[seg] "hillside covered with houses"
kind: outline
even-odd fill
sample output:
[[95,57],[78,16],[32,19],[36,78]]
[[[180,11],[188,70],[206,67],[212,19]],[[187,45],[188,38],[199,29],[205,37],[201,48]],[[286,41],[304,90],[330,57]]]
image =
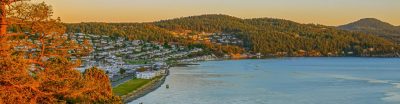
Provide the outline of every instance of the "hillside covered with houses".
[[198,56],[192,54],[198,54],[203,52],[203,48],[191,48],[175,44],[170,43],[148,42],[141,40],[129,40],[123,37],[115,37],[104,35],[97,35],[78,33],[71,34],[64,34],[70,39],[78,43],[82,44],[87,41],[93,48],[92,52],[89,55],[80,57],[75,56],[70,59],[74,61],[79,60],[82,62],[80,67],[76,69],[84,73],[84,70],[93,67],[97,67],[105,71],[106,73],[113,82],[119,82],[130,79],[133,77],[144,79],[151,79],[155,77],[167,74],[166,68],[167,70],[170,66],[170,63],[183,62],[189,62],[201,60],[210,60],[216,58],[211,54],[204,56]]

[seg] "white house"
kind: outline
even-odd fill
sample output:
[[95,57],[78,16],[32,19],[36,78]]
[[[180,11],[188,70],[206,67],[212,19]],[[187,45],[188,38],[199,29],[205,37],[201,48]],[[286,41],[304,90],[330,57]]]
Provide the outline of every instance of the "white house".
[[144,72],[136,72],[136,78],[143,79],[151,79],[155,77],[156,77],[156,73],[153,71],[146,71]]

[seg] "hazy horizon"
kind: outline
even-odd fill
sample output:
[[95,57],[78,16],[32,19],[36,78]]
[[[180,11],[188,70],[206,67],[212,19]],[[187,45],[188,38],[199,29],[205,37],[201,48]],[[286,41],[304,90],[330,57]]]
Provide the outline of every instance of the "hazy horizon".
[[383,21],[397,26],[400,25],[400,14],[395,11],[400,10],[400,6],[395,4],[400,4],[400,0],[278,0],[248,0],[244,1],[240,0],[204,0],[200,1],[192,0],[33,0],[39,2],[44,1],[53,6],[54,12],[54,16],[59,17],[66,23],[95,22],[150,22],[169,19],[206,14],[223,14],[243,18],[262,18],[260,17],[276,18],[290,20],[301,23],[310,23],[327,25],[332,26],[336,26],[345,24],[356,21],[363,18],[376,18]]

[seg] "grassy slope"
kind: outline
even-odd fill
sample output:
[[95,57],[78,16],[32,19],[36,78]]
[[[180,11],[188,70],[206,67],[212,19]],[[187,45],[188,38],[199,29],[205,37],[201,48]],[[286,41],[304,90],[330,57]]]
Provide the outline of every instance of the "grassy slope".
[[152,80],[150,79],[131,79],[133,80],[129,80],[129,81],[118,86],[114,88],[113,89],[113,93],[117,95],[125,95],[137,89],[150,82]]

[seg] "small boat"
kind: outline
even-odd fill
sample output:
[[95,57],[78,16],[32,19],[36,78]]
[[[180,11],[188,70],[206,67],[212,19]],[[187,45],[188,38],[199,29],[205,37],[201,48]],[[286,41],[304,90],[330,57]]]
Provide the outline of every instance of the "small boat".
[[169,89],[169,85],[167,83],[166,88]]

